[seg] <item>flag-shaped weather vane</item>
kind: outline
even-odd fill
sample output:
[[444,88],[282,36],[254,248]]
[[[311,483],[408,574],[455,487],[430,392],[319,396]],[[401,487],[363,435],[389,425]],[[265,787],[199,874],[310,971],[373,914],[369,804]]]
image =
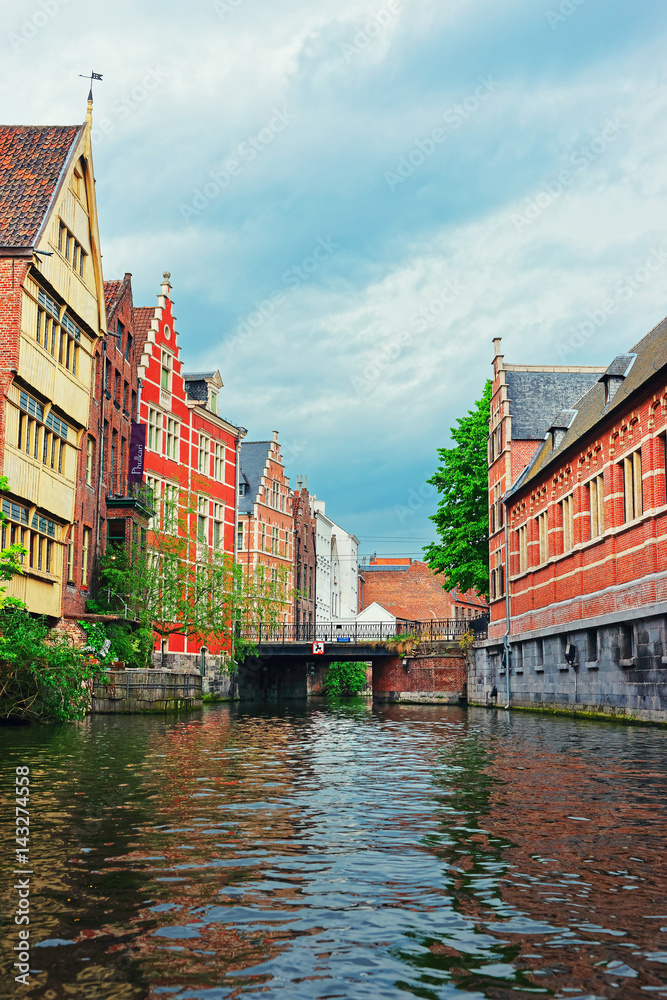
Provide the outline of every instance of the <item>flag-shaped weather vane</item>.
[[91,72],[90,76],[83,74],[78,75],[83,78],[90,79],[90,89],[88,97],[88,101],[92,101],[93,99],[92,87],[93,81],[103,81],[103,75],[92,71]]

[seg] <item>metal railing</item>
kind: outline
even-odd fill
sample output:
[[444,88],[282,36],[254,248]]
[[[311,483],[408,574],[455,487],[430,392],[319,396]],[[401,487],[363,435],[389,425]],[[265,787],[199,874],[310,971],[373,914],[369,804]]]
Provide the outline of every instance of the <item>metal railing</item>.
[[343,622],[259,625],[241,630],[240,635],[244,640],[257,644],[281,644],[297,642],[306,643],[321,641],[328,643],[362,643],[368,641],[380,641],[406,634],[431,641],[459,639],[463,635],[472,631],[476,638],[486,638],[489,618],[488,614],[473,618],[399,622],[395,623]]

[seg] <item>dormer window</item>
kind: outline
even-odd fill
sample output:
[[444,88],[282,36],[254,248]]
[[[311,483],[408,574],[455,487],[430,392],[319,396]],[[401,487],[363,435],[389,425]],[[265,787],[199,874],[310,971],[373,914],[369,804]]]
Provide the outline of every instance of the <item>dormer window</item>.
[[239,482],[238,492],[239,496],[245,496],[247,491],[247,484],[243,482],[241,482],[240,484]]

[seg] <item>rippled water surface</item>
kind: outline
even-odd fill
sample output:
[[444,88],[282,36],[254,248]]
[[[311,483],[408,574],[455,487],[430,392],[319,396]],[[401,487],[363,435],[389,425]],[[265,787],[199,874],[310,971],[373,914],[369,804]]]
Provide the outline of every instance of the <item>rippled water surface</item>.
[[[533,994],[570,998],[667,996],[666,731],[556,718],[432,707],[373,708],[365,702],[259,711],[223,706],[180,718],[95,717],[75,726],[0,729],[5,857],[3,996],[113,1000],[248,997],[274,998],[514,998]],[[16,765],[31,767],[31,986],[13,984],[14,906],[10,785]]]

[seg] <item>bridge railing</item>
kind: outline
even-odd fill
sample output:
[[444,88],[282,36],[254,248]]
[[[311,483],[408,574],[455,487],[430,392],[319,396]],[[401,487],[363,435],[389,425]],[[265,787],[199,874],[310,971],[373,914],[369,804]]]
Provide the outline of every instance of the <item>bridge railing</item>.
[[241,635],[247,641],[259,644],[281,644],[295,642],[355,643],[367,641],[381,641],[400,635],[409,635],[431,641],[460,639],[465,633],[472,631],[476,638],[485,638],[489,619],[488,614],[474,618],[401,622],[397,624],[361,622],[300,623],[264,625],[242,630]]

